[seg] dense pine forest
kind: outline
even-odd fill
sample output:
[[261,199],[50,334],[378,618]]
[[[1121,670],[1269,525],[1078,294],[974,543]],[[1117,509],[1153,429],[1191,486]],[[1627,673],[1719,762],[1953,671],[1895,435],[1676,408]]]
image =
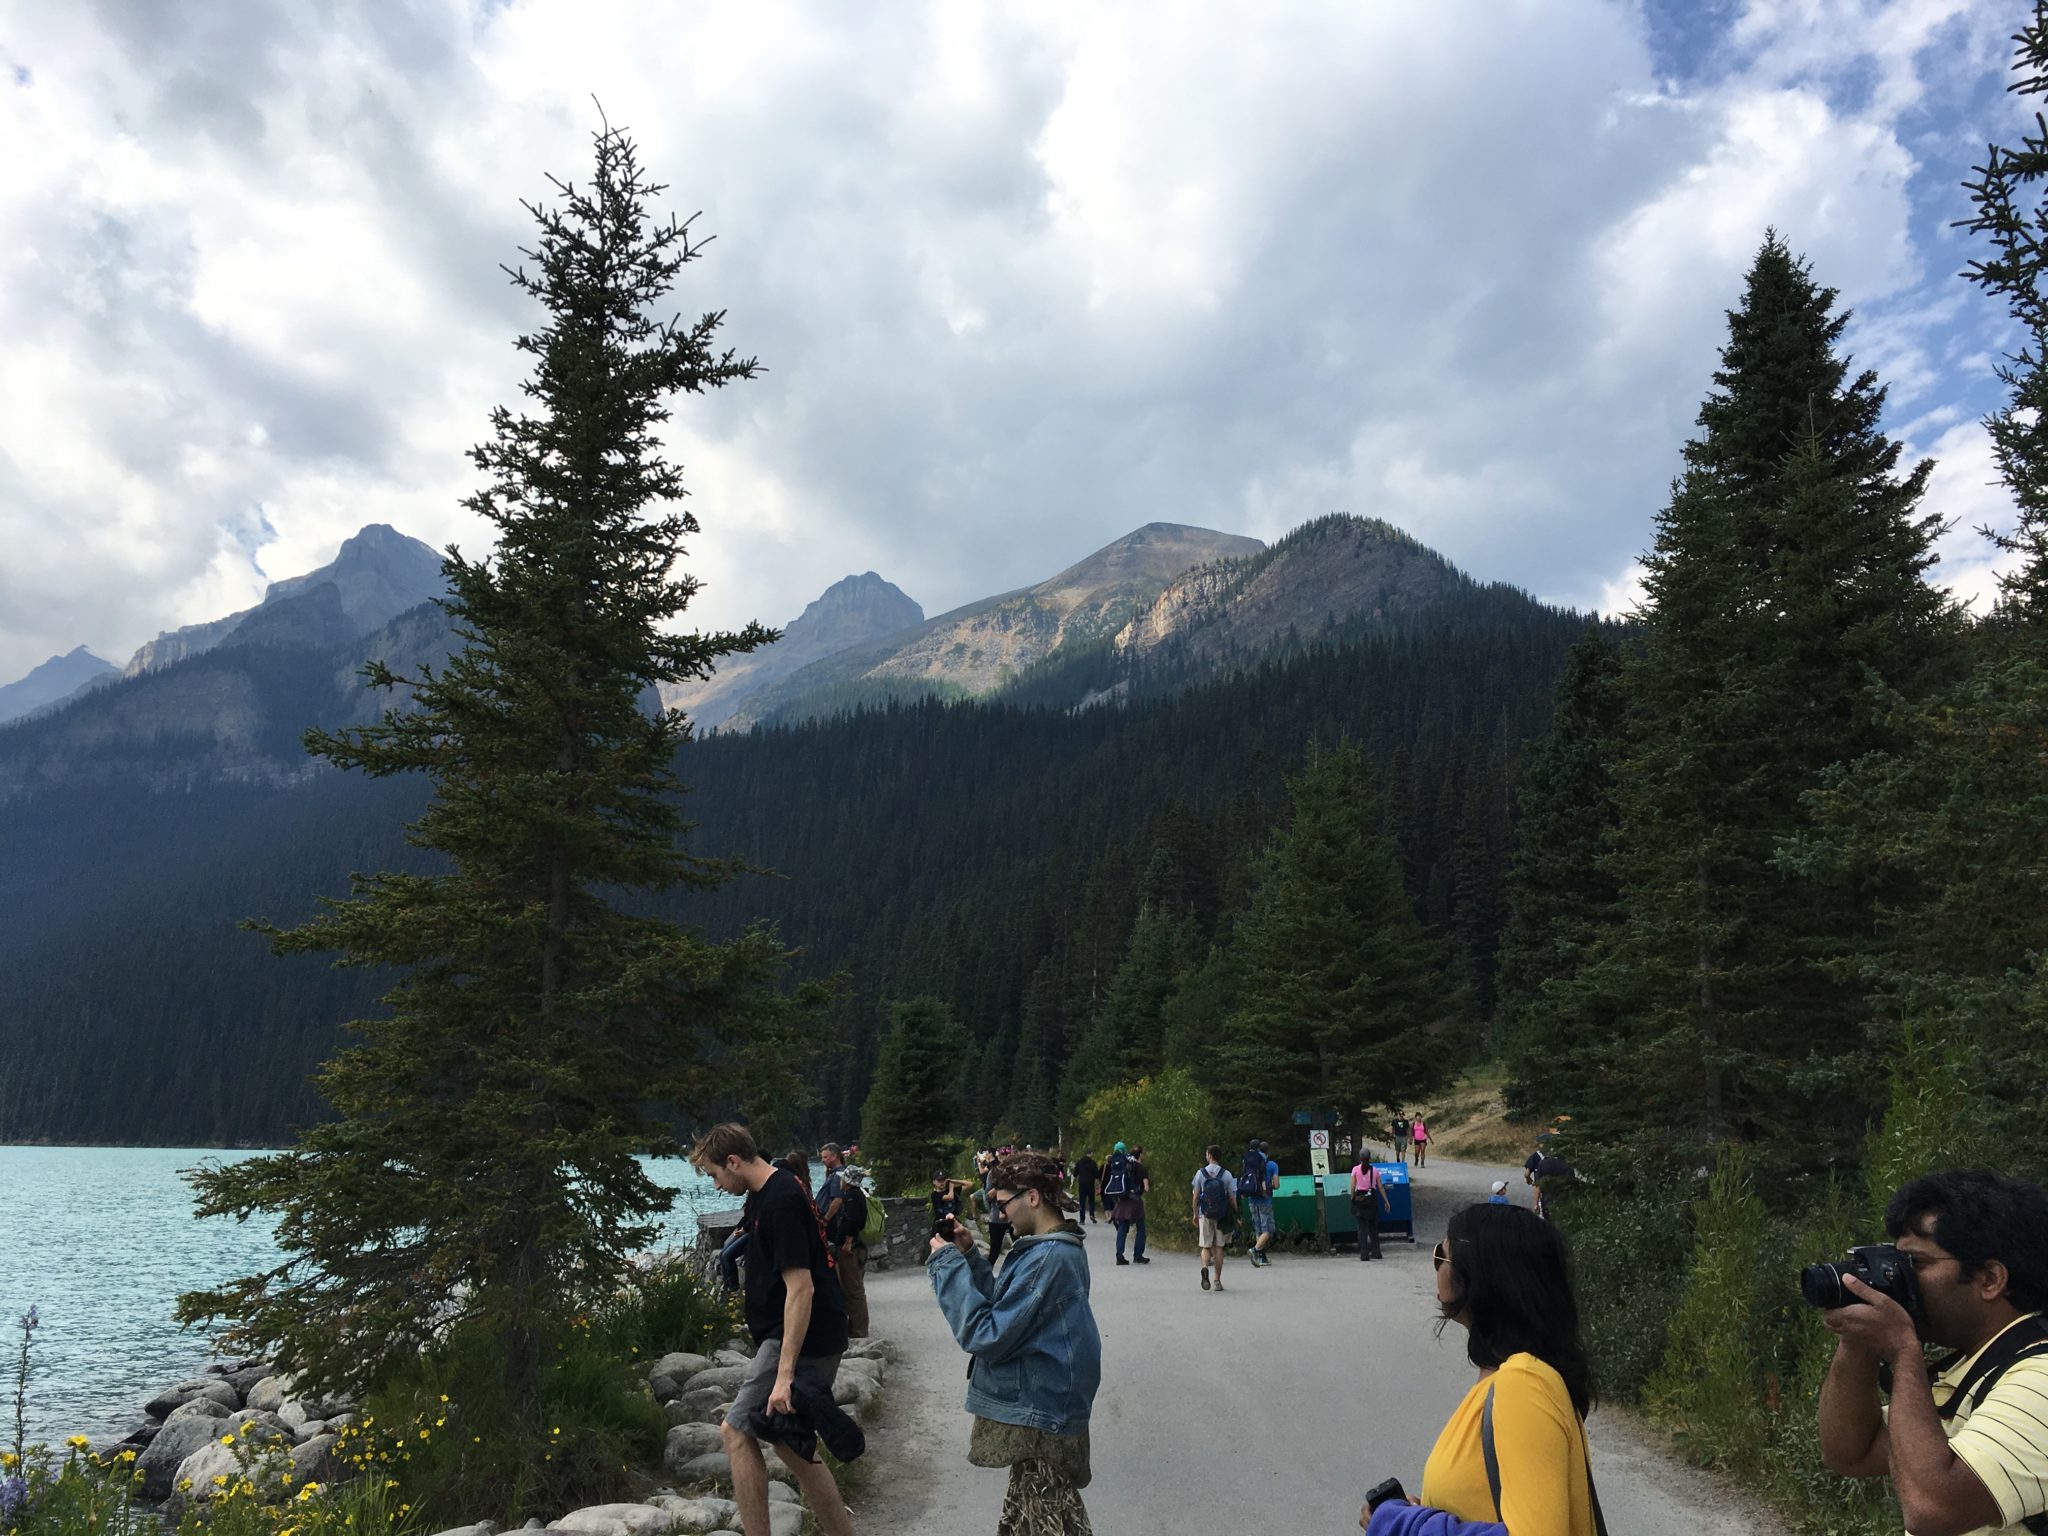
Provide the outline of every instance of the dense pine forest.
[[[1505,902],[1513,784],[1525,745],[1545,731],[1555,676],[1588,622],[1504,589],[1462,584],[1422,619],[1274,658],[1210,684],[1085,710],[929,700],[688,744],[678,756],[695,850],[762,870],[712,893],[664,897],[662,910],[723,937],[765,920],[802,953],[801,973],[836,978],[835,996],[816,1025],[815,1098],[801,1126],[854,1133],[890,1003],[927,993],[947,1002],[970,1040],[961,1065],[972,1130],[1051,1138],[1074,1057],[1115,990],[1143,910],[1171,915],[1179,969],[1192,969],[1250,901],[1255,865],[1311,743],[1356,743],[1371,765],[1382,824],[1419,923],[1443,940],[1446,986],[1469,995],[1474,1043],[1486,1011]],[[16,915],[0,938],[12,1048],[0,1063],[0,1135],[10,1140],[195,1143],[272,1141],[322,1113],[304,1078],[343,1038],[336,1026],[374,1007],[379,978],[301,957],[274,960],[242,920],[300,921],[355,870],[420,867],[399,836],[424,803],[416,783],[325,774],[285,791],[219,783],[170,795],[113,787],[19,799],[0,809],[0,860]]]

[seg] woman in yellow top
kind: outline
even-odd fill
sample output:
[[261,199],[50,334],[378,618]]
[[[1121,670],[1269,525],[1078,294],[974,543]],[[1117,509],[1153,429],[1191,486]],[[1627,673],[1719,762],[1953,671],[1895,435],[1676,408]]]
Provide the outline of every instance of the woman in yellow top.
[[1467,1353],[1480,1377],[1445,1426],[1426,1464],[1419,1503],[1392,1497],[1367,1508],[1360,1525],[1375,1536],[1606,1536],[1592,1484],[1583,1420],[1593,1401],[1589,1368],[1580,1335],[1578,1309],[1568,1281],[1563,1240],[1553,1225],[1518,1207],[1478,1204],[1454,1214],[1435,1253],[1437,1293],[1444,1319],[1467,1329]]

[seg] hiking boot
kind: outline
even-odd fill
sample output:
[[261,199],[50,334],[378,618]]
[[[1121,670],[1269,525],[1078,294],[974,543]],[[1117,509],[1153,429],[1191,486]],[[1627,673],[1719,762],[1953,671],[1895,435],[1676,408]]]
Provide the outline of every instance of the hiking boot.
[[1143,1255],[1139,1255],[1132,1261],[1138,1264],[1148,1264],[1151,1262],[1148,1256]]
[[1128,1266],[1131,1261],[1121,1255],[1115,1256],[1115,1264],[1118,1266]]
[[1202,1290],[1207,1291],[1211,1289],[1211,1280],[1208,1268],[1205,1265],[1200,1271],[1200,1282]]

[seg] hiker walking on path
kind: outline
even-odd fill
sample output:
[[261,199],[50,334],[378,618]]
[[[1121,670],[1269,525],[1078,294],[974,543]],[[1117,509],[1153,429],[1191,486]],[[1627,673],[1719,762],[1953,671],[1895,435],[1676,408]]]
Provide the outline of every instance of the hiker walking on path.
[[836,1247],[838,1271],[847,1308],[849,1337],[866,1338],[869,1332],[869,1313],[865,1282],[870,1198],[865,1188],[865,1172],[849,1165],[841,1171],[842,1193],[835,1224],[827,1223],[827,1237]]
[[[1109,1214],[1116,1231],[1115,1263],[1119,1266],[1150,1263],[1145,1254],[1144,1210],[1141,1166],[1131,1156],[1123,1142],[1118,1141],[1105,1165],[1102,1193],[1110,1208]],[[1134,1258],[1125,1258],[1127,1237],[1134,1224],[1138,1229]]]
[[1252,1243],[1247,1255],[1253,1267],[1270,1267],[1270,1257],[1265,1253],[1276,1232],[1273,1202],[1274,1189],[1279,1173],[1278,1164],[1269,1157],[1262,1141],[1254,1138],[1249,1143],[1237,1182],[1238,1193],[1246,1201],[1251,1227]]
[[1093,1156],[1085,1149],[1072,1167],[1078,1202],[1078,1221],[1084,1224],[1099,1223],[1096,1194],[1100,1168]]
[[1412,1122],[1411,1135],[1415,1167],[1420,1168],[1426,1165],[1429,1135],[1425,1121],[1421,1115],[1417,1114]]
[[1383,1258],[1378,1230],[1378,1219],[1382,1212],[1391,1213],[1391,1204],[1385,1191],[1383,1179],[1372,1160],[1370,1147],[1361,1147],[1359,1159],[1350,1172],[1350,1200],[1358,1232],[1359,1260],[1364,1262]]
[[[695,1142],[690,1160],[726,1194],[747,1196],[749,1233],[745,1266],[745,1321],[757,1347],[720,1429],[744,1536],[770,1536],[768,1477],[759,1437],[771,1418],[800,1418],[813,1423],[833,1411],[832,1388],[848,1339],[845,1303],[823,1227],[801,1184],[787,1169],[765,1161],[747,1128],[729,1123],[714,1127]],[[774,1450],[796,1480],[819,1525],[830,1536],[852,1536],[854,1526],[828,1467],[777,1441]]]
[[1059,1210],[1063,1181],[1051,1159],[1025,1152],[1000,1159],[989,1184],[990,1200],[1004,1210],[1018,1240],[1000,1277],[974,1246],[971,1232],[958,1228],[953,1241],[934,1235],[927,1266],[936,1299],[956,1339],[971,1357],[965,1407],[973,1416],[968,1459],[975,1466],[1009,1468],[1009,1482],[997,1536],[1090,1536],[1091,1527],[1079,1493],[1091,1481],[1089,1419],[1100,1378],[1100,1340],[1089,1299],[1089,1274],[1081,1229]]
[[1143,1257],[1147,1251],[1147,1209],[1146,1200],[1150,1190],[1150,1179],[1146,1147],[1140,1145],[1132,1147],[1130,1169],[1137,1196],[1137,1204],[1135,1216],[1135,1246],[1134,1262],[1150,1263],[1149,1258]]
[[1214,1275],[1213,1289],[1219,1292],[1224,1289],[1222,1272],[1223,1248],[1235,1226],[1236,1178],[1221,1164],[1222,1148],[1214,1145],[1207,1148],[1207,1163],[1195,1173],[1191,1186],[1191,1218],[1197,1233],[1202,1290],[1212,1290],[1211,1271]]
[[1579,1310],[1567,1277],[1564,1244],[1554,1229],[1525,1210],[1481,1203],[1454,1213],[1435,1252],[1437,1296],[1445,1316],[1467,1329],[1467,1357],[1481,1374],[1438,1437],[1424,1469],[1419,1505],[1388,1497],[1360,1517],[1369,1536],[1480,1536],[1507,1530],[1519,1536],[1594,1536],[1603,1530],[1591,1474],[1583,1419],[1592,1406],[1590,1372],[1579,1329]]
[[1406,1164],[1409,1145],[1412,1134],[1413,1124],[1404,1110],[1395,1114],[1390,1128],[1395,1160],[1398,1164]]

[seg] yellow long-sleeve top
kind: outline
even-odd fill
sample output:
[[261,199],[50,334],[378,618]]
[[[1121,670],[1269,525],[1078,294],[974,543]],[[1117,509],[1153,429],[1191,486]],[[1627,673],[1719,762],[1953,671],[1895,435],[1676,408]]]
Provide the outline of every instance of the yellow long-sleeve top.
[[[1420,1502],[1468,1521],[1504,1523],[1511,1536],[1595,1536],[1584,1429],[1561,1377],[1552,1367],[1528,1353],[1517,1353],[1474,1386],[1445,1425],[1427,1461]],[[1495,1510],[1481,1444],[1482,1412],[1489,1387],[1494,1392],[1493,1423],[1501,1486],[1501,1509]]]

